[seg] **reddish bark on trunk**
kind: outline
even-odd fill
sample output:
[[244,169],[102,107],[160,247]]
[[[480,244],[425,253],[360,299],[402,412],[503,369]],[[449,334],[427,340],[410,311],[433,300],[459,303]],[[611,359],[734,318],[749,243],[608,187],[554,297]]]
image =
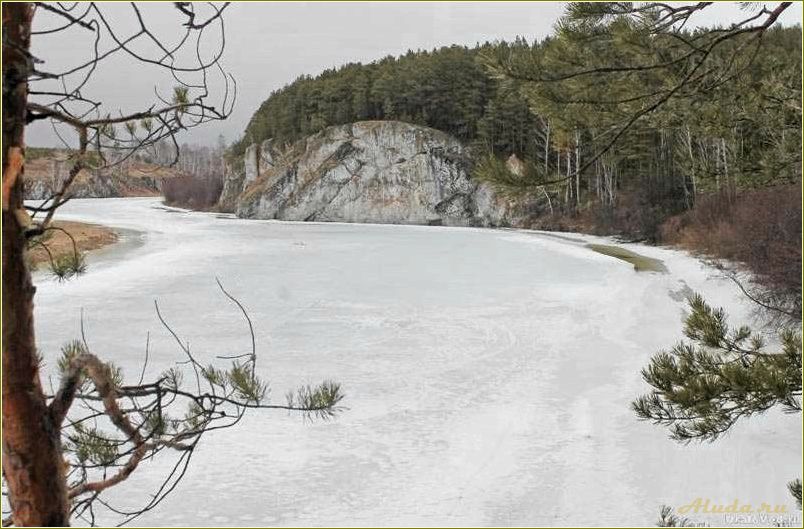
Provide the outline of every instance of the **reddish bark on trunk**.
[[16,526],[69,526],[69,517],[64,468],[58,427],[51,418],[41,386],[33,322],[33,296],[35,291],[24,257],[26,248],[24,211],[22,207],[24,164],[24,130],[26,122],[27,79],[32,62],[28,54],[33,7],[31,3],[3,3],[3,84],[2,136],[3,140],[2,231],[2,369],[3,471],[8,487],[13,520]]

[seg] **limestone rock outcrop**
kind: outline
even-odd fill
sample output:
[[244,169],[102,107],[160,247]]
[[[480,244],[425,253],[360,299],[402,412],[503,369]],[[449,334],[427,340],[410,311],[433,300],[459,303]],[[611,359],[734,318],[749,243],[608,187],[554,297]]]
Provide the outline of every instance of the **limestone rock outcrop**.
[[515,224],[519,208],[487,187],[470,179],[471,160],[465,147],[454,137],[430,128],[394,121],[368,121],[330,127],[283,150],[276,148],[271,140],[250,146],[246,151],[241,168],[228,171],[219,207],[246,218],[310,221],[488,226],[503,226]]
[[[75,198],[94,198],[152,196],[160,196],[163,181],[181,175],[177,170],[139,161],[132,161],[106,170],[84,169],[78,174],[69,189],[69,195]],[[54,149],[48,155],[26,160],[25,181],[25,199],[42,200],[51,197],[59,190],[68,176],[73,163],[69,152]]]

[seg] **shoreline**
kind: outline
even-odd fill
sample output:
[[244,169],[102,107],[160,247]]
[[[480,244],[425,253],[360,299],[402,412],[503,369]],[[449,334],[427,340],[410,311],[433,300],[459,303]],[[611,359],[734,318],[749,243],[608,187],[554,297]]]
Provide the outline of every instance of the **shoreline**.
[[[69,255],[75,250],[82,254],[102,249],[115,244],[120,240],[120,232],[113,228],[93,223],[67,220],[54,221],[53,226],[60,229],[54,230],[44,243],[48,246],[46,251],[41,244],[34,245],[28,252],[28,257],[32,272],[37,272],[46,268],[50,259],[57,260]],[[69,237],[65,232],[69,233]]]
[[[650,244],[643,241],[638,242],[623,240],[615,235],[601,235],[576,231],[557,231],[519,227],[489,226],[462,226],[452,225],[434,226],[422,224],[327,221],[295,221],[238,217],[234,214],[208,210],[192,209],[168,204],[163,197],[147,196],[149,197],[107,197],[107,198],[130,199],[134,198],[147,199],[161,198],[153,207],[171,213],[192,213],[204,215],[213,215],[217,218],[259,222],[322,225],[336,225],[378,227],[399,226],[427,229],[431,228],[487,231],[502,231],[551,237],[571,244],[580,246],[591,252],[617,259],[633,266],[635,272],[650,272],[667,273],[668,269],[663,260],[630,250],[627,246],[636,245],[646,249],[650,248],[681,251],[695,257],[694,253],[690,249],[675,245]],[[125,243],[128,239],[126,232],[135,230],[108,226],[80,220],[55,221],[56,225],[64,224],[73,226],[79,233],[75,240],[81,253],[105,254],[113,246]],[[42,255],[36,263],[37,265],[47,261],[47,257],[40,248]],[[70,247],[63,248],[61,255],[65,255]],[[60,231],[55,233],[69,241]],[[39,271],[43,268],[33,267],[31,271]],[[111,240],[105,237],[110,234]]]

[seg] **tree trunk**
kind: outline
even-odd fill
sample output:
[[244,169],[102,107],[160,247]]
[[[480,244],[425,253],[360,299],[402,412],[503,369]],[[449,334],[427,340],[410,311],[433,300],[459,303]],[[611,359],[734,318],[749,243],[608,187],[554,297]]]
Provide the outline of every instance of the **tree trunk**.
[[2,365],[3,473],[7,482],[14,525],[20,526],[69,526],[69,517],[64,468],[58,427],[51,420],[39,378],[39,362],[35,343],[33,319],[33,295],[35,290],[25,260],[25,217],[23,207],[24,137],[27,97],[27,79],[30,61],[28,55],[33,7],[31,3],[3,3],[3,81],[2,136],[3,140],[2,279]]
[[546,176],[548,172],[549,158],[550,136],[550,122],[548,118],[546,121],[545,146],[544,144],[544,173]]
[[575,178],[575,189],[576,207],[579,208],[580,206],[580,174],[579,169],[581,168],[580,159],[580,132],[577,128],[575,131],[575,164],[576,169]]
[[690,165],[691,169],[690,173],[692,188],[693,206],[697,198],[697,193],[696,168],[696,164],[693,149],[693,143],[690,128],[686,126],[686,137],[688,149],[690,160]]

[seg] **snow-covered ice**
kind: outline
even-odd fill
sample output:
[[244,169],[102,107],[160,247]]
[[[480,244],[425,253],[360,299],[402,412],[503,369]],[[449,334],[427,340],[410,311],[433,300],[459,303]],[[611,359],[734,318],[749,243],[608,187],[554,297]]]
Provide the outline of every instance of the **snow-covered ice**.
[[[254,412],[236,428],[207,435],[181,485],[160,507],[135,521],[143,525],[439,526],[578,525],[651,525],[663,504],[681,506],[701,497],[715,503],[785,504],[797,514],[785,484],[801,475],[801,416],[774,412],[742,422],[715,444],[681,446],[669,440],[665,429],[636,420],[629,402],[647,389],[639,374],[653,353],[680,340],[686,286],[728,309],[733,323],[750,322],[751,307],[733,286],[693,258],[673,250],[628,244],[629,249],[663,260],[670,273],[636,273],[630,264],[593,252],[577,241],[612,241],[573,234],[576,241],[536,232],[459,228],[301,223],[242,220],[220,215],[162,208],[157,199],[91,199],[71,201],[60,218],[95,222],[125,229],[123,242],[92,255],[88,274],[63,284],[37,274],[36,325],[39,343],[48,366],[53,366],[61,343],[79,336],[82,307],[87,339],[94,352],[121,365],[130,378],[138,379],[147,332],[151,332],[151,376],[183,357],[157,320],[152,301],[157,299],[166,318],[203,360],[249,350],[250,342],[241,315],[217,290],[215,276],[247,307],[256,327],[260,375],[270,381],[275,401],[300,384],[335,379],[343,384],[347,409],[331,422],[307,422],[295,414]],[[146,464],[111,496],[120,506],[138,506],[169,467],[168,457]],[[700,520],[722,526],[717,514]]]

